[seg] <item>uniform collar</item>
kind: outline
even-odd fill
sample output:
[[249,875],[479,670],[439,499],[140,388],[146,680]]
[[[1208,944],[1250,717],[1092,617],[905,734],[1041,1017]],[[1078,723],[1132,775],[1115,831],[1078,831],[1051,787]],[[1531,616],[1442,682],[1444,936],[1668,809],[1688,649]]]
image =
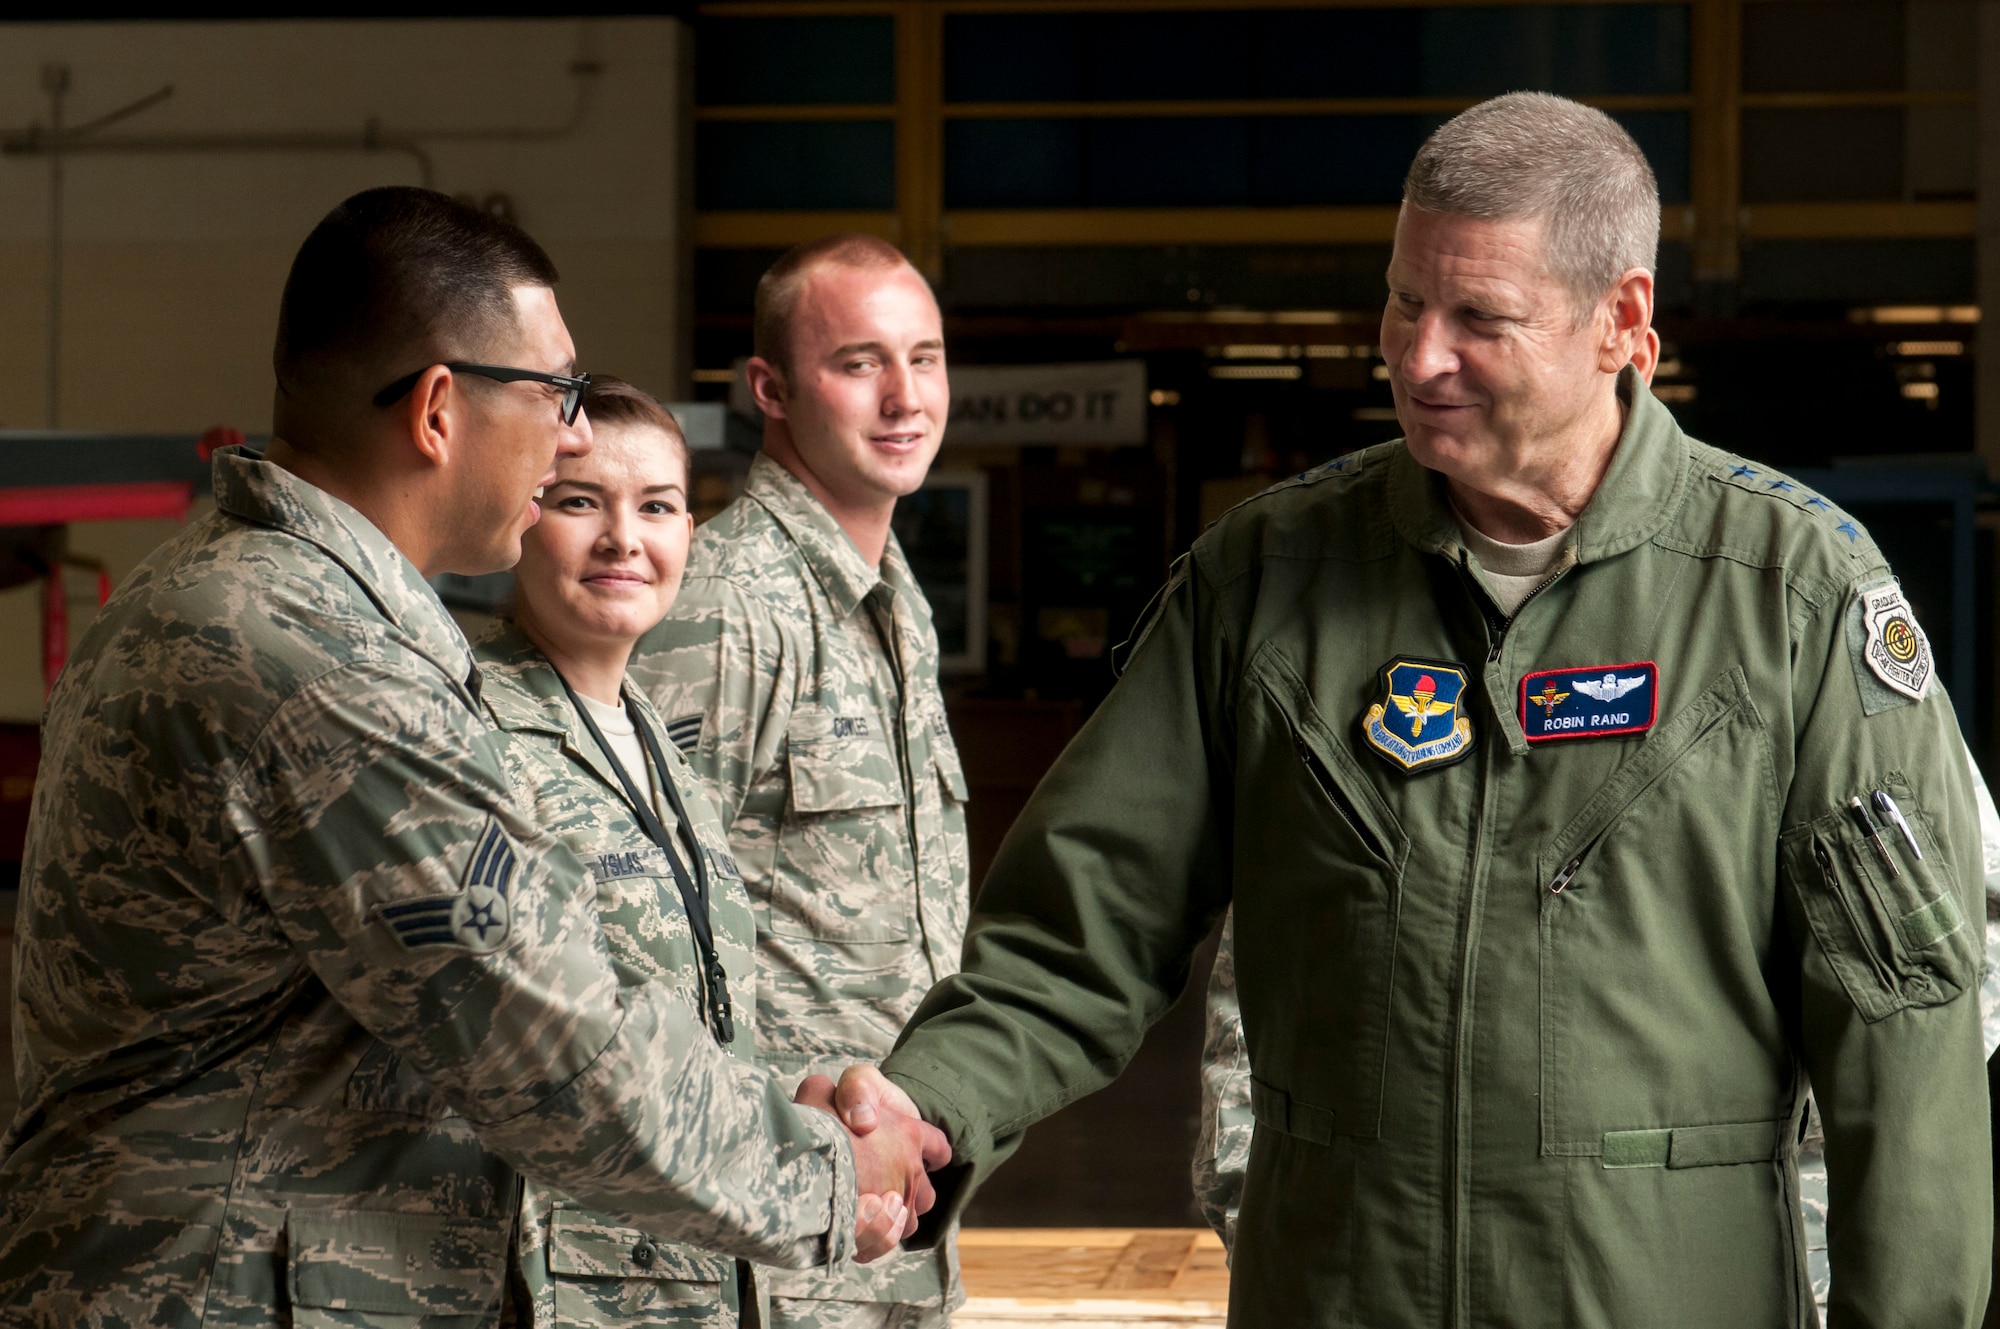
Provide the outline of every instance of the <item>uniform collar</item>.
[[386,535],[358,510],[290,472],[238,447],[217,451],[211,472],[217,508],[240,520],[289,534],[315,546],[353,578],[385,618],[407,637],[412,646],[477,697],[479,685],[468,642],[420,572]]
[[[1618,379],[1618,392],[1628,407],[1624,428],[1607,473],[1571,532],[1578,563],[1588,563],[1616,556],[1647,542],[1667,525],[1685,497],[1690,478],[1688,453],[1673,415],[1652,394],[1634,368],[1627,367]],[[1389,480],[1391,513],[1404,540],[1427,552],[1438,552],[1456,560],[1462,551],[1462,538],[1444,493],[1442,478],[1416,461],[1406,447],[1398,447],[1391,459]]]
[[764,506],[792,538],[816,580],[842,616],[849,614],[884,580],[897,590],[909,581],[908,569],[896,537],[890,532],[880,570],[870,567],[832,515],[796,476],[762,452],[753,459],[744,495]]
[[[567,753],[590,768],[608,788],[622,796],[622,786],[604,754],[592,743],[555,667],[510,619],[499,619],[484,631],[473,649],[487,684],[483,698],[499,729],[512,732],[540,732],[560,738]],[[627,678],[621,692],[625,705],[645,722],[666,747],[663,726],[642,695]]]

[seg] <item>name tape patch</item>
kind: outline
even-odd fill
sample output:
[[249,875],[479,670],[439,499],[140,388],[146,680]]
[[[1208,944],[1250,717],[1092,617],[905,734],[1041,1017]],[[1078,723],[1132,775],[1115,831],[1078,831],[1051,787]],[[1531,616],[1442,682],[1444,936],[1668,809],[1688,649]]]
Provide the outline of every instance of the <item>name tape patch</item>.
[[1643,733],[1655,725],[1658,707],[1658,665],[1650,661],[1539,671],[1524,674],[1520,686],[1520,720],[1525,737],[1530,744],[1558,740],[1620,736]]

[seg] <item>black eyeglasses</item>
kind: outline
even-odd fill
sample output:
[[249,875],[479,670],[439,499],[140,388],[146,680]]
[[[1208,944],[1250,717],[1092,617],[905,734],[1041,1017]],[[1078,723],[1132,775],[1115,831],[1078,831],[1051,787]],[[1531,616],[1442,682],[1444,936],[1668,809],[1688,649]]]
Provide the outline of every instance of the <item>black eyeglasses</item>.
[[[444,367],[456,373],[466,373],[501,382],[532,381],[563,389],[559,410],[562,424],[573,427],[582,410],[583,399],[590,382],[590,374],[571,376],[527,369],[463,362],[444,362]],[[407,395],[430,366],[426,366],[388,385],[373,398],[375,407],[387,407]]]

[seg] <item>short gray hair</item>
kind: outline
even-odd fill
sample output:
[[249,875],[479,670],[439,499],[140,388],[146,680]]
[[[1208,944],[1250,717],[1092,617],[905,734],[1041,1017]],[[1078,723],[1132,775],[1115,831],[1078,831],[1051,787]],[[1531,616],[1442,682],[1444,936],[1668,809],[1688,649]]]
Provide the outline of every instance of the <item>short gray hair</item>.
[[1419,150],[1406,178],[1403,203],[1426,212],[1498,221],[1539,220],[1545,223],[1546,270],[1572,290],[1583,316],[1630,268],[1654,269],[1658,249],[1661,209],[1656,179],[1640,147],[1620,125],[1599,110],[1550,94],[1518,91],[1470,107],[1435,131]]

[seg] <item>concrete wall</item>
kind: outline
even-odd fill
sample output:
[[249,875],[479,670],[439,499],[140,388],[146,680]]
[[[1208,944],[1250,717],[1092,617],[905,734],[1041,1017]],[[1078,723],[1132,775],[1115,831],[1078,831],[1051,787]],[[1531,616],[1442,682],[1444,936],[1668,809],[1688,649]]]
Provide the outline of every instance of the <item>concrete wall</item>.
[[[76,127],[171,84],[172,97],[92,137],[99,141],[222,140],[208,150],[82,152],[65,157],[59,416],[63,428],[197,432],[220,423],[258,434],[269,428],[271,343],[281,285],[300,240],[330,207],[355,190],[386,183],[425,183],[425,167],[412,152],[362,148],[368,125],[383,145],[407,139],[427,158],[433,187],[482,200],[503,196],[516,219],[547,247],[564,276],[557,292],[586,369],[618,373],[673,399],[687,397],[692,305],[684,268],[688,207],[683,116],[688,29],[672,19],[10,24],[0,30],[0,135],[10,139],[51,118],[44,66],[69,66],[64,122]],[[47,156],[0,154],[0,410],[0,429],[48,426],[50,162]],[[36,589],[0,590],[0,719],[34,719],[40,704]],[[73,528],[71,547],[122,574],[172,528],[153,523]],[[279,136],[348,141],[346,149],[251,150],[225,141]],[[86,628],[95,601],[88,577],[73,579],[72,636]]]
[[[289,261],[308,229],[340,198],[373,184],[425,182],[413,156],[358,146],[370,121],[383,141],[411,137],[432,160],[435,188],[481,199],[502,194],[565,273],[559,292],[586,367],[614,371],[674,394],[688,326],[675,273],[682,222],[678,123],[682,26],[670,20],[10,24],[0,36],[0,129],[20,129],[50,116],[40,72],[50,62],[71,67],[66,120],[77,125],[172,83],[173,97],[103,132],[102,139],[286,134],[352,136],[354,151],[224,151],[72,156],[66,160],[66,247],[61,416],[65,427],[198,430],[219,422],[258,432],[268,423],[270,345],[278,296]],[[0,427],[43,426],[50,165],[45,157],[0,156],[0,365]],[[573,118],[581,83],[589,98],[573,131],[537,140],[469,137],[565,127]],[[580,60],[601,70],[586,80],[570,72]]]

